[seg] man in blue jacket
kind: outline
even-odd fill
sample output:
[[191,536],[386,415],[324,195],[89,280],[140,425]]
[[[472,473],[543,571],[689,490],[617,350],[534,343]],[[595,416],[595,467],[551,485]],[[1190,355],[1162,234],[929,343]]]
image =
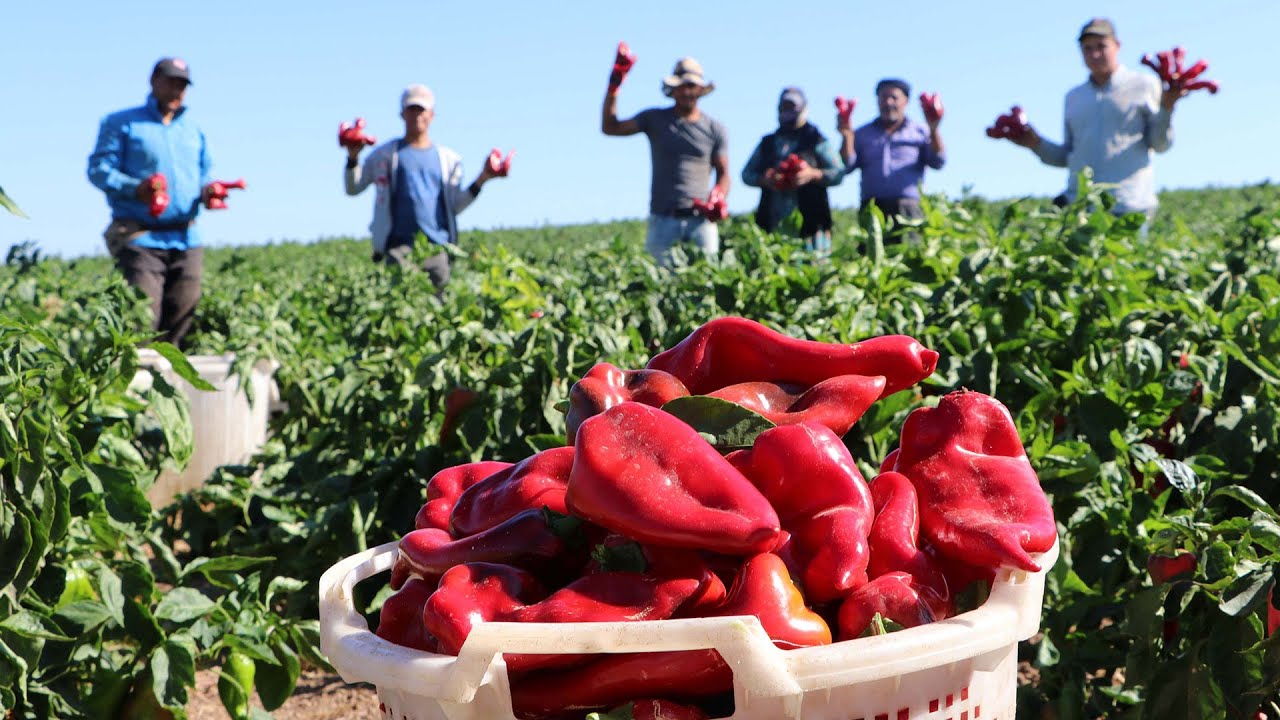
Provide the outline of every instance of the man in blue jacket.
[[89,182],[104,192],[113,217],[104,235],[115,263],[130,284],[142,290],[151,300],[154,326],[163,340],[180,346],[192,323],[201,291],[203,255],[199,234],[194,222],[201,204],[210,198],[210,157],[204,135],[185,107],[185,93],[191,81],[188,65],[180,58],[163,58],[154,65],[150,80],[151,91],[143,105],[111,114],[102,119],[96,145],[88,161]]

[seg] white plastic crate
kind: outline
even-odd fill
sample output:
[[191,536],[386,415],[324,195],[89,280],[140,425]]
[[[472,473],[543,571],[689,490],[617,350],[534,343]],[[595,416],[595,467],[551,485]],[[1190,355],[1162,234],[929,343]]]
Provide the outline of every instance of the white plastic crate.
[[390,569],[398,552],[395,541],[342,560],[324,574],[320,583],[321,649],[345,681],[375,684],[385,717],[400,720],[508,720],[514,718],[503,652],[534,653],[635,652],[715,648],[734,672],[735,720],[1014,720],[1018,643],[1038,632],[1046,571],[1057,561],[1058,544],[1037,559],[1044,569],[1038,574],[1006,569],[998,574],[987,601],[975,610],[925,626],[818,647],[784,651],[775,648],[754,616],[611,623],[485,623],[475,626],[457,657],[433,654],[398,646],[374,635],[353,605],[353,587],[360,581]]
[[[218,466],[245,463],[263,444],[267,437],[269,415],[274,402],[278,402],[278,389],[272,377],[278,365],[265,360],[257,361],[246,381],[253,389],[254,401],[251,405],[237,378],[229,375],[236,356],[229,354],[214,356],[187,356],[199,375],[215,387],[215,391],[199,390],[177,376],[169,362],[153,350],[141,349],[139,353],[140,365],[158,372],[173,386],[183,392],[189,401],[194,447],[189,463],[181,473],[164,470],[147,493],[148,500],[157,507],[167,504],[174,496],[198,487],[206,481]],[[134,386],[149,387],[152,374],[144,369],[135,377]]]

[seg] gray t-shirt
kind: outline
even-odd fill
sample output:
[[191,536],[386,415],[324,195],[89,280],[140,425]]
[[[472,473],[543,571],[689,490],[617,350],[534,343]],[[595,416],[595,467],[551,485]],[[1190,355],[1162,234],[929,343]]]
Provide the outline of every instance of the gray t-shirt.
[[710,191],[712,159],[719,155],[727,155],[727,133],[723,125],[703,112],[695,122],[679,118],[674,107],[645,109],[634,118],[639,128],[650,140],[652,167],[650,213],[657,215],[671,215],[677,210],[691,208],[693,199],[704,199]]

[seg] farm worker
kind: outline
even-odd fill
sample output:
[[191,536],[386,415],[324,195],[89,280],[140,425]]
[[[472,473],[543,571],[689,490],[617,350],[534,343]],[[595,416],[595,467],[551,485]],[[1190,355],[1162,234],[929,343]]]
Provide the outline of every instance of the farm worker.
[[143,105],[110,114],[101,121],[96,145],[88,160],[87,174],[91,183],[105,193],[112,218],[104,234],[109,252],[127,281],[150,298],[154,329],[160,333],[160,339],[181,346],[192,324],[201,291],[203,255],[199,231],[194,222],[201,205],[211,197],[210,156],[205,136],[185,105],[185,94],[192,81],[188,64],[180,58],[166,57],[155,63],[150,76],[151,91]]
[[363,164],[359,158],[364,143],[345,145],[348,155],[344,176],[346,194],[355,196],[372,184],[376,185],[371,231],[374,260],[404,267],[411,266],[410,256],[416,242],[424,240],[439,251],[430,254],[421,265],[437,288],[443,288],[450,278],[450,256],[444,246],[458,243],[457,214],[467,208],[479,194],[483,185],[496,176],[489,164],[483,162],[481,172],[470,185],[463,187],[463,168],[459,153],[433,142],[428,133],[434,115],[434,95],[426,85],[412,84],[401,93],[400,115],[404,123],[404,136],[375,147]]
[[[777,106],[778,129],[762,138],[742,171],[742,180],[747,185],[761,188],[761,195],[754,219],[764,231],[772,231],[797,208],[802,216],[801,232],[809,249],[821,252],[830,251],[832,219],[827,187],[840,184],[844,175],[843,163],[836,149],[807,118],[807,99],[799,87],[787,87],[782,92]],[[785,168],[788,158],[794,154],[803,164],[797,169]]]
[[[877,118],[854,130],[848,120],[838,115],[838,130],[842,136],[841,153],[848,173],[861,169],[861,216],[865,221],[873,203],[888,217],[900,216],[912,220],[924,218],[920,200],[920,189],[926,168],[941,169],[945,163],[945,148],[938,129],[942,114],[926,115],[926,125],[910,119],[906,113],[911,94],[911,87],[904,79],[886,78],[878,82],[875,89],[879,113]],[[904,234],[896,231],[889,240],[903,240]]]
[[1174,90],[1161,91],[1161,83],[1157,77],[1132,70],[1121,65],[1118,58],[1120,46],[1112,21],[1096,17],[1085,24],[1078,37],[1079,47],[1089,74],[1087,81],[1066,93],[1064,115],[1064,141],[1060,144],[1044,139],[1033,128],[1013,142],[1032,150],[1044,164],[1068,168],[1067,201],[1075,200],[1079,172],[1090,166],[1095,181],[1114,184],[1115,214],[1139,212],[1153,218],[1158,206],[1152,163],[1153,152],[1166,152],[1172,144],[1171,114],[1180,94]]
[[[672,248],[683,242],[695,243],[706,256],[716,256],[719,248],[719,233],[714,220],[704,217],[694,206],[694,202],[713,197],[727,202],[730,185],[727,132],[723,124],[702,111],[698,101],[714,90],[715,84],[707,81],[700,63],[692,57],[681,58],[676,64],[672,73],[662,79],[662,92],[674,101],[673,106],[647,108],[630,119],[618,120],[617,101],[620,84],[631,64],[618,71],[624,51],[623,45],[603,102],[601,129],[606,136],[628,136],[643,132],[648,137],[652,164],[649,215],[646,236],[646,249],[663,266],[670,265]],[[708,191],[712,169],[717,180],[709,196]]]

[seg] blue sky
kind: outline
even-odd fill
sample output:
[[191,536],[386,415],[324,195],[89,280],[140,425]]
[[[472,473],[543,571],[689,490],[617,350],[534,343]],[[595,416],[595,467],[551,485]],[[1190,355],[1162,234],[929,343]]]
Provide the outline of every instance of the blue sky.
[[[645,138],[607,138],[598,131],[601,99],[617,41],[626,40],[639,58],[618,103],[622,117],[666,102],[658,83],[682,55],[696,56],[719,87],[702,106],[729,128],[732,212],[754,209],[759,193],[737,178],[759,137],[774,128],[778,91],[791,83],[807,91],[815,124],[834,136],[834,95],[857,96],[856,123],[874,117],[873,86],[881,76],[904,76],[917,91],[939,91],[948,110],[941,129],[949,154],[947,167],[926,177],[926,190],[957,196],[966,188],[988,198],[1056,194],[1065,186],[1065,171],[1041,165],[1029,151],[984,137],[983,128],[1017,102],[1044,136],[1061,139],[1063,93],[1086,77],[1074,37],[1091,14],[1109,15],[1118,26],[1123,63],[1137,68],[1140,55],[1182,44],[1192,59],[1204,57],[1223,89],[1216,97],[1197,92],[1176,108],[1174,148],[1156,160],[1157,183],[1164,188],[1236,185],[1280,178],[1280,152],[1274,140],[1280,93],[1272,58],[1280,4],[1271,0],[1210,3],[1189,1],[1031,4],[814,2],[599,2],[519,3],[329,2],[325,0],[195,3],[7,2],[0,25],[0,98],[0,184],[31,219],[0,214],[0,252],[25,239],[63,257],[101,253],[108,207],[84,175],[101,116],[142,102],[153,62],[172,53],[188,60],[195,80],[186,101],[210,140],[218,179],[246,178],[249,190],[231,195],[228,210],[201,213],[206,244],[220,246],[367,234],[373,191],[352,199],[342,192],[343,153],[336,145],[336,125],[360,114],[380,140],[401,134],[398,94],[407,83],[426,82],[438,96],[432,138],[462,153],[469,178],[492,147],[518,150],[510,179],[492,182],[460,219],[463,228],[519,227],[641,217],[646,212],[650,161]],[[859,200],[857,175],[832,190],[832,204],[846,208]]]

